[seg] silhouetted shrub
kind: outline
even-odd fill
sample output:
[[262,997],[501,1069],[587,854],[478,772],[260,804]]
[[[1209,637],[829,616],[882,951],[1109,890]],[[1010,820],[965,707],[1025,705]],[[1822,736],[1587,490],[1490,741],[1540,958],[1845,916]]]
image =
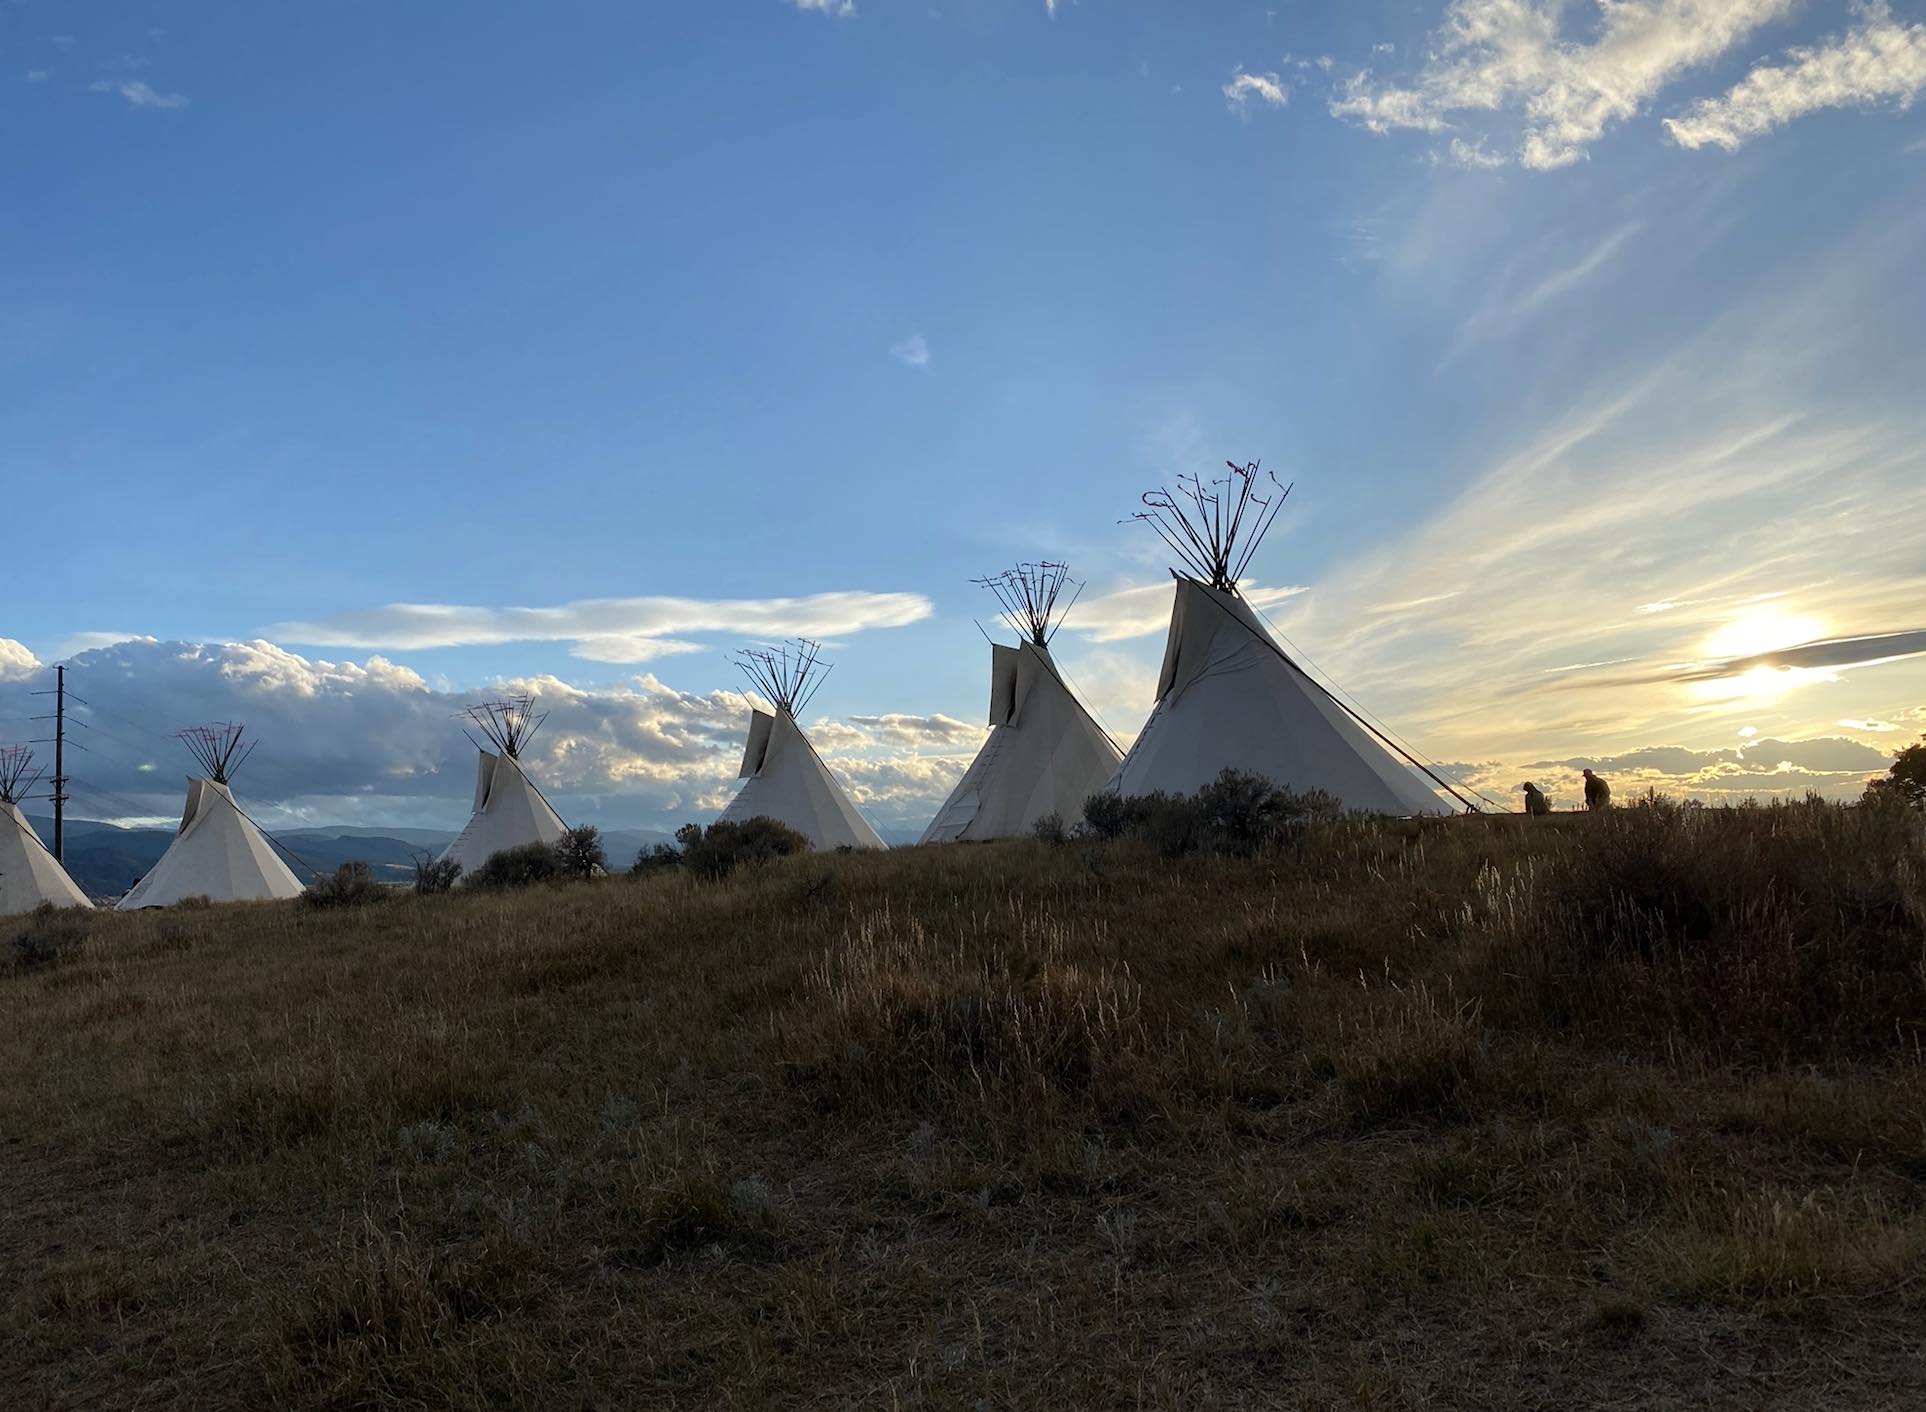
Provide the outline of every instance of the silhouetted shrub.
[[597,827],[590,825],[583,825],[568,830],[553,845],[557,866],[563,876],[585,880],[606,871],[606,854]]
[[555,849],[547,844],[534,842],[498,851],[469,873],[468,880],[471,885],[481,887],[518,887],[555,879],[561,871]]
[[692,823],[677,831],[682,861],[698,878],[719,879],[745,865],[759,864],[781,857],[809,851],[809,841],[803,834],[771,818],[759,816],[743,821],[718,821],[705,829]]
[[1871,805],[1897,804],[1917,810],[1926,810],[1926,736],[1921,741],[1898,751],[1887,775],[1868,780],[1862,802]]
[[451,891],[464,872],[460,862],[452,858],[437,859],[424,851],[412,854],[414,870],[414,891],[421,895],[443,894]]
[[317,878],[301,895],[304,904],[315,909],[364,906],[386,900],[390,894],[373,876],[370,866],[361,860],[342,863],[332,874]]
[[1053,812],[1036,820],[1032,827],[1032,832],[1035,838],[1046,845],[1058,847],[1067,845],[1070,838],[1061,814]]

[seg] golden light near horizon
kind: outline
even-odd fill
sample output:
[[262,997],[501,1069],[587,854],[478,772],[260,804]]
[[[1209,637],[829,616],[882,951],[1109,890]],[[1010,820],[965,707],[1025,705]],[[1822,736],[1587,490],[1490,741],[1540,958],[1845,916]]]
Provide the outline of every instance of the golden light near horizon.
[[[1826,626],[1815,617],[1771,607],[1754,609],[1733,618],[1713,632],[1700,647],[1700,656],[1707,660],[1748,658],[1813,641],[1825,636]],[[1834,678],[1832,673],[1805,668],[1759,665],[1731,676],[1695,683],[1695,694],[1704,700],[1771,703],[1799,687]]]

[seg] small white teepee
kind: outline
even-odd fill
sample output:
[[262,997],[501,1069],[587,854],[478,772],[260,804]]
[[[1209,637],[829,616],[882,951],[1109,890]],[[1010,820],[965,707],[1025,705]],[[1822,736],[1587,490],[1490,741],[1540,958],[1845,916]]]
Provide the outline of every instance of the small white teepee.
[[23,745],[0,751],[0,916],[29,912],[47,902],[57,907],[91,908],[92,904],[41,841],[19,807],[18,800],[30,790],[38,774],[27,776],[33,753]]
[[1289,490],[1265,500],[1252,494],[1257,468],[1231,465],[1232,478],[1205,485],[1193,477],[1183,485],[1184,504],[1166,490],[1144,496],[1151,513],[1141,514],[1198,576],[1176,576],[1176,591],[1155,708],[1107,788],[1124,796],[1195,793],[1227,768],[1254,773],[1295,791],[1323,790],[1347,809],[1404,816],[1450,812],[1437,795],[1281,649],[1236,590],[1237,581]]
[[1026,564],[981,582],[997,594],[1003,616],[1023,640],[1017,648],[994,644],[989,736],[920,839],[923,844],[1017,836],[1029,832],[1038,820],[1054,814],[1071,823],[1080,818],[1086,798],[1102,789],[1120,764],[1121,752],[1075,697],[1054,664],[1047,644],[1061,615],[1056,604],[1068,577],[1064,564]]
[[798,726],[794,715],[805,707],[827,669],[820,663],[818,643],[801,640],[776,652],[753,650],[738,653],[738,665],[776,708],[773,714],[754,708],[739,776],[746,782],[717,820],[740,823],[756,817],[767,817],[801,832],[815,849],[887,847],[882,839],[854,805]]
[[235,801],[228,781],[253,748],[239,750],[243,729],[237,724],[183,731],[180,736],[202,765],[206,775],[190,779],[180,830],[160,860],[116,905],[122,911],[171,905],[186,898],[203,896],[214,902],[292,898],[305,888]]
[[440,857],[460,863],[465,874],[475,871],[497,852],[531,843],[554,844],[566,831],[566,825],[529,778],[519,758],[520,750],[546,717],[532,713],[532,699],[525,696],[468,708],[467,715],[497,749],[480,745],[473,813],[467,825]]

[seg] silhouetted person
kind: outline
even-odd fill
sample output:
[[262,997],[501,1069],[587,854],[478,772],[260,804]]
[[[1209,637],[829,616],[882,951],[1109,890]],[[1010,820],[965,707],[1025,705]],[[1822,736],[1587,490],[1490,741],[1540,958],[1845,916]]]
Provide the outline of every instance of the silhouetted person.
[[1587,768],[1582,771],[1584,779],[1584,796],[1587,809],[1593,811],[1601,811],[1610,807],[1611,790],[1609,784],[1602,778],[1595,775],[1591,769]]
[[1523,783],[1522,789],[1524,794],[1525,812],[1530,816],[1549,815],[1551,811],[1550,803],[1546,795],[1532,782]]

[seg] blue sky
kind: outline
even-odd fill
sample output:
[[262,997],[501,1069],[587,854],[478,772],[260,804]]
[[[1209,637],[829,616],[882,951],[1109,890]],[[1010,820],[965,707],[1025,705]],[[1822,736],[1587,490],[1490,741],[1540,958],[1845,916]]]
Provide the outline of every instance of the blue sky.
[[468,787],[454,707],[502,681],[532,683],[553,706],[545,765],[576,812],[630,825],[696,816],[727,795],[742,714],[727,649],[795,629],[832,637],[835,673],[815,703],[819,740],[881,823],[926,818],[981,738],[989,599],[968,580],[1023,557],[1066,556],[1089,585],[1058,654],[1122,740],[1147,713],[1166,609],[1161,546],[1121,520],[1157,481],[1254,457],[1297,486],[1251,573],[1275,622],[1318,664],[1427,751],[1497,788],[1604,759],[1622,776],[1707,795],[1855,787],[1869,763],[1926,727],[1926,471],[1919,389],[1926,369],[1926,13],[1838,0],[1458,0],[1414,6],[990,0],[945,4],[468,5],[0,4],[0,466],[13,525],[0,613],[0,738],[15,734],[46,663],[69,659],[121,737],[96,768],[97,812],[172,811],[182,765],[166,733],[204,718],[248,718],[265,737],[247,781],[263,808],[306,821],[459,823]]

